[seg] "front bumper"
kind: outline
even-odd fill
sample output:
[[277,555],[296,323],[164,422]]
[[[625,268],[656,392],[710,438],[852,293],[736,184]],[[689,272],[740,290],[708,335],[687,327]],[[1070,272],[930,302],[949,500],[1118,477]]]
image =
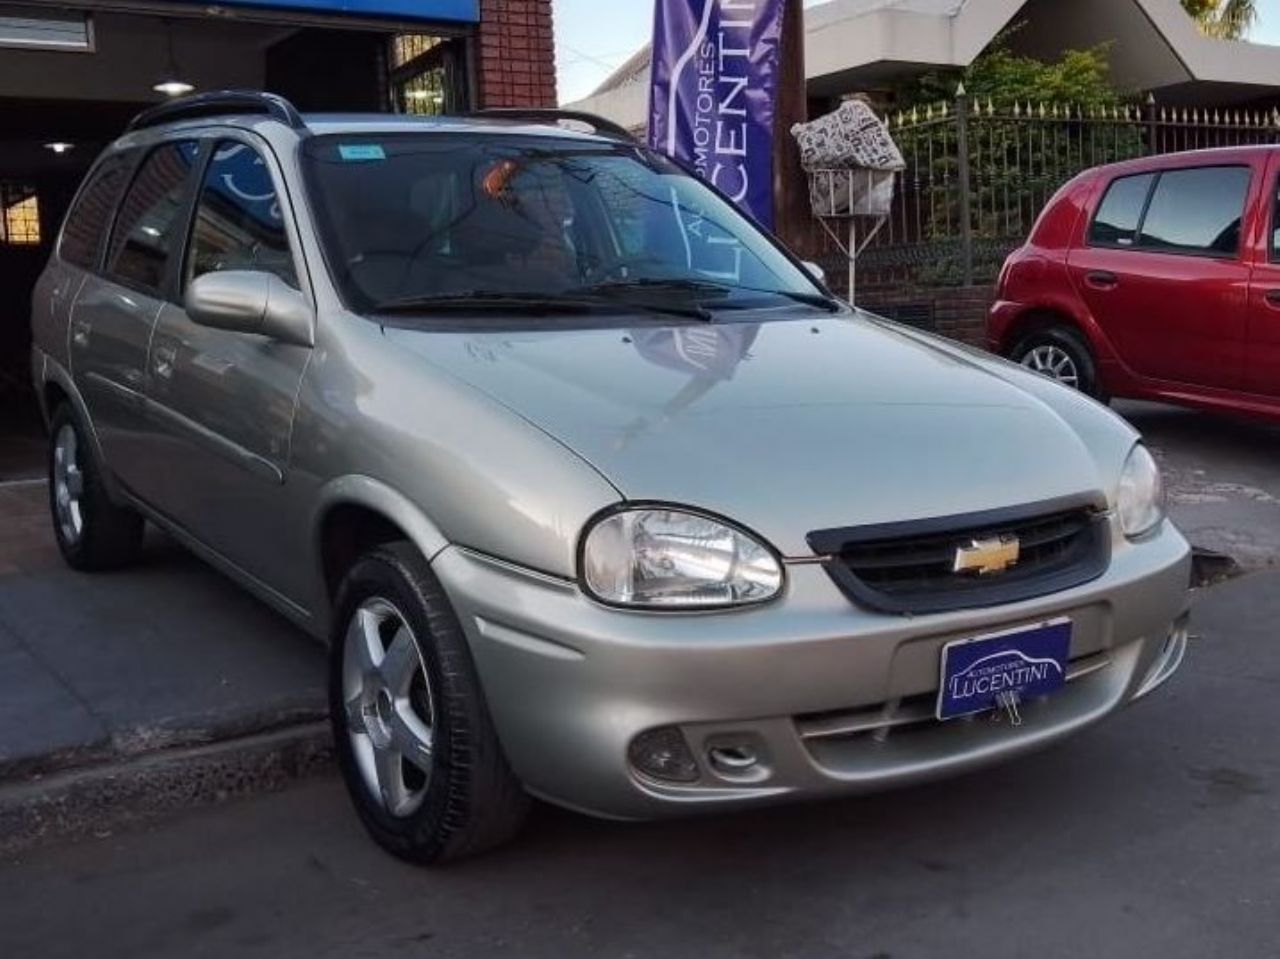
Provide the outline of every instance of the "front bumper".
[[[726,806],[869,791],[959,773],[1047,745],[1103,717],[1159,685],[1177,668],[1184,650],[1190,559],[1189,545],[1168,522],[1158,533],[1136,545],[1116,536],[1110,568],[1100,579],[1068,591],[992,609],[912,617],[873,613],[852,605],[817,565],[790,565],[785,596],[769,606],[726,614],[661,614],[617,611],[595,604],[572,585],[451,546],[432,563],[462,619],[500,739],[516,773],[535,795],[584,811],[619,818],[651,818],[708,806]],[[1023,706],[1024,723],[1018,727],[984,718],[938,723],[931,718],[942,648],[949,641],[1061,616],[1073,619],[1072,683],[1053,697]],[[699,763],[699,779],[686,785],[664,784],[636,773],[627,759],[628,746],[644,730],[678,726]],[[746,770],[718,769],[709,752],[747,742],[759,761]]]

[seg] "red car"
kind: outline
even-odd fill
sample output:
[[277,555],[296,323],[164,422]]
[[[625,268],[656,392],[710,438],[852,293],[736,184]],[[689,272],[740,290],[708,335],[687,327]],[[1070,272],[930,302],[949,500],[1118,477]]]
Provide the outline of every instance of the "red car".
[[1042,213],[1026,244],[1007,259],[987,323],[990,349],[1105,401],[1111,397],[1144,398],[1280,420],[1280,147],[1250,147],[1164,155],[1093,169],[1064,185]]

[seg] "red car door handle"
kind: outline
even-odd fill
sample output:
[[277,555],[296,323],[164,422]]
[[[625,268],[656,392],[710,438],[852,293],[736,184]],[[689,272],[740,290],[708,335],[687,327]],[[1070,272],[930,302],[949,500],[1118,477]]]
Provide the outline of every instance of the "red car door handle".
[[1265,297],[1266,300],[1269,305],[1276,308],[1280,308],[1280,289],[1273,289],[1266,292]]
[[1087,283],[1092,286],[1099,289],[1110,289],[1118,286],[1118,277],[1113,273],[1109,271],[1095,270],[1087,273],[1085,278]]

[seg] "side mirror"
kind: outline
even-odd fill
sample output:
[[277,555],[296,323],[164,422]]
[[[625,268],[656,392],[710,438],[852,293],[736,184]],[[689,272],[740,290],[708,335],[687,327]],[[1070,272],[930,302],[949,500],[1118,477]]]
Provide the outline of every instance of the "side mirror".
[[189,319],[202,326],[234,332],[262,335],[287,344],[309,347],[314,345],[314,314],[302,294],[272,274],[256,271],[225,271],[206,274],[189,283],[185,296],[185,308]]
[[825,286],[826,282],[826,275],[825,271],[820,265],[815,262],[809,261],[803,261],[802,265],[813,278],[820,284]]

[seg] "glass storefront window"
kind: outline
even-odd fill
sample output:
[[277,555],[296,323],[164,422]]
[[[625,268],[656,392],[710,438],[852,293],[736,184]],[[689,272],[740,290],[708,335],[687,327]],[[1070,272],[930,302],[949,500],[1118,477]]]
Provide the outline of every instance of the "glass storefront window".
[[430,35],[418,34],[402,34],[392,38],[391,65],[394,70],[404,66],[413,60],[427,53],[443,42],[444,38]]
[[7,183],[0,183],[0,207],[4,211],[0,221],[0,243],[24,246],[41,244],[41,236],[39,202],[34,187]]
[[465,111],[468,107],[463,66],[464,60],[464,42],[459,39],[416,34],[403,34],[392,38],[390,50],[391,78],[395,107],[399,112],[418,115],[440,115]]

